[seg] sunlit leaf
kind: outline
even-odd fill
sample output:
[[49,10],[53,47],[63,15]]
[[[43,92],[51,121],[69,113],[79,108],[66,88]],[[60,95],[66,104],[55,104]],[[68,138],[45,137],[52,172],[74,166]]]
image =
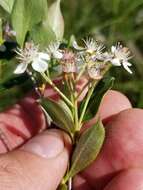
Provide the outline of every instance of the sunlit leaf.
[[30,32],[30,36],[31,38],[35,43],[40,45],[40,48],[44,48],[48,46],[48,45],[51,41],[55,41],[56,40],[56,36],[54,32],[52,31],[51,27],[43,22],[40,23],[34,26]]
[[50,99],[43,99],[42,98],[41,103],[42,106],[49,115],[51,118],[53,123],[54,123],[60,128],[66,131],[71,134],[72,133],[74,128],[74,124],[72,118],[71,119],[71,114],[69,114],[69,109],[67,105],[66,107],[64,103],[64,107],[60,102],[56,102]]
[[98,121],[97,123],[90,128],[87,129],[81,136],[79,140],[73,153],[71,164],[71,168],[68,175],[70,177],[76,176],[75,175],[80,172],[88,166],[95,160],[101,149],[105,136],[105,131],[101,121]]
[[11,13],[13,5],[15,0],[0,0],[0,6],[4,8],[3,9],[7,11],[9,13]]
[[52,4],[49,8],[48,13],[48,24],[49,24],[51,28],[54,32],[55,33],[58,40],[62,40],[64,33],[64,20],[61,12],[60,5],[60,0],[58,0]]
[[20,45],[23,46],[23,45],[27,32],[31,30],[34,25],[40,23],[43,19],[45,16],[45,10],[47,7],[47,0],[37,0],[39,1],[31,0],[15,0],[15,1],[12,13],[12,19],[11,17],[13,27],[17,34],[17,40]]

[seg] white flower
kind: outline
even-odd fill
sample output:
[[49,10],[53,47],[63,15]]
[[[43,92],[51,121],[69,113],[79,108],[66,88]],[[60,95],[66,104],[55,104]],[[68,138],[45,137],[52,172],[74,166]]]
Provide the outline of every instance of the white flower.
[[103,44],[100,44],[92,38],[88,38],[85,40],[84,41],[86,49],[87,52],[91,54],[96,53],[98,55],[100,55],[102,52],[104,48]]
[[76,50],[85,51],[88,53],[93,54],[93,53],[100,54],[101,54],[103,49],[104,49],[104,46],[101,44],[100,44],[92,38],[86,38],[88,39],[84,40],[83,41],[85,45],[85,47],[82,47],[78,45],[76,41],[73,42],[73,46]]
[[34,59],[32,63],[32,66],[34,70],[41,73],[45,72],[48,68],[48,63],[46,62],[50,60],[50,59],[49,55],[45,53],[40,52],[40,54],[39,52],[37,58]]
[[63,55],[59,49],[60,43],[61,42],[53,42],[48,46],[47,50],[48,54],[52,57],[57,59],[61,59],[63,56]]
[[73,46],[76,50],[80,51],[79,53],[80,55],[85,57],[85,59],[89,60],[87,61],[91,60],[95,62],[97,60],[101,60],[102,62],[102,55],[104,47],[103,44],[101,44],[96,41],[92,38],[86,38],[88,39],[84,40],[83,41],[85,45],[84,47],[79,46],[76,41],[73,42]]
[[45,53],[39,52],[38,51],[38,46],[34,46],[34,44],[32,43],[26,43],[25,48],[23,49],[17,48],[19,49],[15,52],[18,54],[17,60],[18,59],[20,60],[20,64],[17,67],[14,72],[16,74],[21,74],[25,72],[29,64],[31,64],[33,69],[38,72],[45,72],[48,68],[48,63],[47,63],[50,59],[49,55]]
[[119,43],[118,42],[117,46],[113,46],[111,47],[111,51],[113,55],[113,59],[111,61],[112,64],[116,66],[121,66],[122,64],[126,71],[127,70],[131,75],[132,73],[132,72],[130,68],[129,68],[132,64],[129,62],[127,61],[133,57],[131,55],[130,57],[130,52],[128,48],[124,47]]

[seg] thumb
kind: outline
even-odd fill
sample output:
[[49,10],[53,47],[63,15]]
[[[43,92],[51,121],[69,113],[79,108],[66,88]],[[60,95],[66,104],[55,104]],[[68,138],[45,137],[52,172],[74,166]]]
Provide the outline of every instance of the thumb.
[[71,148],[70,141],[69,137],[65,133],[58,130],[52,130],[54,129],[44,132],[37,136],[32,139],[20,149],[0,156],[0,184],[1,190],[21,190],[25,189],[32,190],[56,190],[60,182],[66,171],[68,163],[69,152]]

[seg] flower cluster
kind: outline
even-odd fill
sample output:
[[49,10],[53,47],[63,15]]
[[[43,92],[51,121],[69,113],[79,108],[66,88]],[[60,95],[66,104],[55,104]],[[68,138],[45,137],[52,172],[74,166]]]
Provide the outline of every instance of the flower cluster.
[[[63,184],[71,183],[72,173],[71,171],[76,171],[78,172],[83,170],[83,156],[87,164],[86,166],[93,161],[93,157],[99,152],[104,141],[105,133],[104,128],[100,120],[88,130],[87,128],[86,133],[80,134],[81,129],[97,112],[104,94],[113,86],[113,78],[109,76],[108,80],[103,80],[100,84],[100,81],[111,66],[123,66],[129,73],[133,73],[130,68],[131,64],[129,61],[131,58],[129,48],[123,47],[119,42],[116,46],[112,46],[110,52],[106,51],[104,45],[92,39],[89,38],[83,41],[83,46],[78,45],[77,41],[73,41],[72,45],[68,48],[64,48],[60,42],[51,42],[44,52],[32,42],[27,42],[23,49],[18,48],[16,51],[17,55],[17,60],[19,60],[19,64],[13,73],[20,74],[27,71],[34,85],[35,91],[39,97],[40,101],[38,101],[46,115],[50,123],[52,122],[57,126],[69,134],[75,147],[72,158],[82,150],[78,161],[73,162],[66,174],[62,183]],[[50,70],[51,69],[58,72],[59,79],[56,81],[53,80]],[[42,84],[35,80],[38,78],[33,75],[33,70],[39,73],[42,80]],[[48,90],[52,90],[52,96],[44,98],[45,92]],[[91,148],[91,144],[95,144],[96,149]],[[98,108],[91,111],[91,106]],[[97,148],[97,137],[100,141]],[[55,100],[55,94],[58,99]],[[96,91],[100,92],[97,95]],[[96,133],[97,129],[99,133]],[[87,137],[93,137],[92,139]],[[81,165],[79,168],[79,162]],[[85,81],[82,80],[84,77]],[[48,83],[48,88],[46,88]],[[78,164],[78,167],[75,165]],[[61,190],[62,186],[60,186]]]
[[97,80],[102,78],[102,70],[103,70],[110,64],[116,66],[122,66],[131,74],[133,73],[129,67],[131,66],[131,63],[127,61],[133,57],[130,56],[130,52],[128,48],[124,47],[119,43],[115,46],[112,46],[111,48],[111,52],[110,52],[105,51],[104,53],[105,46],[92,39],[86,39],[88,40],[84,40],[85,47],[80,47],[75,40],[73,43],[73,47],[80,52],[77,54],[80,54],[83,61],[83,63],[87,65],[87,71],[90,77],[90,78],[94,79],[98,79]]
[[55,59],[60,67],[61,67],[63,73],[81,73],[88,74],[89,78],[97,80],[101,79],[103,76],[103,72],[106,68],[107,66],[111,65],[118,66],[122,66],[130,73],[132,73],[131,69],[129,68],[132,64],[128,61],[131,59],[130,52],[128,48],[124,47],[119,43],[115,46],[112,46],[110,52],[104,51],[105,49],[104,45],[99,43],[93,39],[91,38],[87,38],[89,39],[83,40],[84,44],[84,46],[83,47],[79,46],[77,42],[75,41],[74,40],[72,48],[68,49],[60,49],[60,42],[54,42],[50,44],[47,48],[45,52],[40,52],[38,46],[35,45],[31,42],[27,42],[24,49],[17,49],[16,52],[18,55],[17,59],[18,58],[20,62],[20,64],[19,64],[14,72],[15,74],[19,74],[24,73],[27,69],[29,65],[32,66],[33,69],[38,72],[43,73],[48,69],[49,62],[53,59]]

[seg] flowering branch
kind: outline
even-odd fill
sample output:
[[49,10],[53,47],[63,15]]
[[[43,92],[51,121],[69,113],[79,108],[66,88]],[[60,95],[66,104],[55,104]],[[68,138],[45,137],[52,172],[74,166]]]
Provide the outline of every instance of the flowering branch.
[[[69,133],[72,138],[75,149],[72,158],[71,166],[70,166],[64,179],[61,184],[60,189],[67,187],[67,183],[69,190],[71,186],[72,177],[86,167],[98,153],[103,143],[105,134],[101,121],[99,121],[90,129],[89,129],[81,136],[80,131],[83,125],[87,120],[92,119],[91,114],[93,118],[96,112],[92,113],[90,109],[92,100],[95,98],[94,100],[97,111],[104,94],[112,85],[112,80],[107,81],[102,88],[101,85],[99,93],[96,89],[106,74],[111,66],[122,66],[131,74],[132,72],[130,68],[131,64],[128,59],[131,59],[129,48],[123,47],[119,42],[116,46],[112,46],[110,52],[104,51],[106,49],[103,45],[91,38],[89,38],[83,41],[84,45],[83,47],[79,46],[76,41],[73,42],[73,46],[68,48],[60,48],[60,42],[52,42],[45,51],[41,52],[37,46],[32,42],[27,42],[24,49],[16,49],[17,58],[20,63],[14,71],[15,74],[21,74],[28,70],[38,73],[44,80],[44,85],[49,84],[58,94],[64,102],[60,100],[58,102],[48,99],[43,99],[42,94],[38,97],[41,99],[41,104],[43,108],[57,126]],[[63,90],[57,87],[49,73],[49,68],[51,63],[54,63],[53,67],[62,78],[62,85],[67,90]],[[88,81],[86,83],[78,93],[76,88],[79,81],[85,75]],[[82,103],[78,103],[78,99],[88,86],[88,91]],[[91,144],[96,144],[94,151]],[[96,97],[98,93],[102,97]],[[99,141],[100,143],[96,145]]]

